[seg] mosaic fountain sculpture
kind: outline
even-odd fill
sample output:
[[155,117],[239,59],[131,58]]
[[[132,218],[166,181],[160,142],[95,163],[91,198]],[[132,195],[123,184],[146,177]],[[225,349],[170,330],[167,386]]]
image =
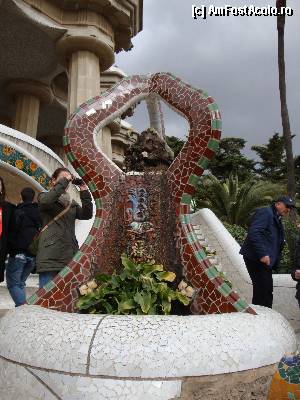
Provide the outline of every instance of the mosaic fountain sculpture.
[[[222,380],[222,386],[216,389],[219,400],[234,398],[234,393],[250,393],[257,385],[257,379],[264,384],[265,399],[269,383],[280,358],[296,350],[295,332],[281,314],[263,307],[251,307],[225,282],[199,242],[190,219],[190,206],[199,178],[217,149],[221,131],[221,120],[217,105],[205,92],[195,89],[169,74],[159,73],[151,75],[126,78],[108,91],[80,106],[70,118],[66,127],[64,142],[66,152],[75,169],[88,185],[95,201],[96,213],[93,226],[85,242],[73,259],[53,280],[28,300],[28,304],[46,307],[19,307],[8,312],[0,321],[0,397],[9,400],[35,399],[130,400],[212,399],[217,397],[206,395],[213,384]],[[183,275],[197,291],[191,306],[192,316],[170,315],[139,316],[135,315],[82,315],[74,312],[79,287],[98,271],[111,272],[119,263],[120,254],[124,251],[130,254],[136,247],[165,265],[166,269],[175,271],[180,280]],[[140,172],[125,173],[107,158],[96,145],[95,138],[100,129],[148,96],[158,96],[190,122],[189,140],[171,166],[162,137],[159,142],[150,130],[142,135],[144,154],[132,153],[133,159],[137,158]],[[148,141],[158,152],[159,170],[144,171],[143,166],[154,163],[148,152]]]
[[[190,127],[188,141],[178,156],[165,173],[165,187],[163,195],[169,196],[176,217],[176,236],[177,244],[173,243],[173,249],[178,248],[185,278],[198,290],[192,306],[192,312],[196,314],[223,313],[238,311],[244,311],[255,314],[254,310],[223,280],[218,271],[209,261],[204,250],[199,243],[190,222],[190,204],[199,179],[217,149],[221,133],[221,117],[218,107],[213,98],[201,90],[196,89],[168,73],[159,73],[150,75],[126,78],[101,95],[90,100],[80,106],[70,117],[65,130],[64,145],[68,157],[77,172],[88,185],[96,204],[96,218],[92,229],[84,244],[69,265],[50,283],[29,299],[29,303],[63,311],[73,312],[79,286],[88,280],[95,271],[112,271],[117,262],[115,254],[119,241],[117,225],[122,224],[113,218],[122,206],[115,198],[117,192],[125,194],[123,201],[125,209],[128,201],[133,205],[137,202],[147,202],[147,183],[142,175],[127,175],[105,156],[95,143],[94,134],[116,118],[122,115],[130,107],[149,96],[158,96],[178,113],[188,120]],[[134,220],[136,213],[132,210],[128,224],[146,222]],[[163,225],[161,214],[159,224]],[[172,260],[163,260],[165,264]],[[156,243],[163,241],[161,237]]]

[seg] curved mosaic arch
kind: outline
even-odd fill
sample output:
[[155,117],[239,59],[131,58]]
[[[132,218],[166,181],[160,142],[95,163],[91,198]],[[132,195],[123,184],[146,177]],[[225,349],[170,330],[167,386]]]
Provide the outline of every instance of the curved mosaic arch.
[[126,176],[116,165],[107,158],[95,144],[94,133],[122,114],[132,105],[144,99],[150,94],[155,94],[190,122],[190,130],[188,140],[184,147],[167,172],[167,176],[172,190],[172,196],[177,218],[177,232],[183,266],[187,278],[198,291],[192,307],[193,312],[201,314],[243,311],[255,314],[254,310],[224,281],[219,272],[209,261],[204,250],[199,243],[190,220],[190,206],[199,178],[203,173],[218,147],[221,131],[221,117],[216,103],[208,94],[184,83],[179,79],[168,73],[158,73],[150,75],[127,77],[106,92],[82,104],[70,117],[65,129],[64,146],[69,159],[78,173],[84,180],[91,191],[96,204],[96,218],[88,238],[68,266],[51,282],[29,299],[29,303],[64,311],[74,311],[74,303],[78,295],[77,288],[91,277],[94,266],[100,265],[103,260],[103,247],[105,232],[109,219],[113,212],[111,198],[119,182]]
[[0,143],[0,159],[2,162],[23,172],[42,186],[45,190],[49,190],[50,186],[51,177],[40,167],[32,160],[18,150],[10,146]]

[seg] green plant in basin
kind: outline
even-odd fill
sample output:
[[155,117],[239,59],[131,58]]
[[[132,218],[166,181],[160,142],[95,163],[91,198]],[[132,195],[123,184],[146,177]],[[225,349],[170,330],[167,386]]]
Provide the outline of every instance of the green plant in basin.
[[96,276],[94,281],[89,282],[80,288],[81,295],[76,304],[77,310],[83,313],[125,315],[131,314],[140,315],[166,315],[170,314],[173,301],[178,301],[186,306],[190,303],[191,299],[184,293],[179,290],[174,290],[168,285],[175,280],[176,276],[173,272],[165,271],[162,265],[153,263],[134,263],[127,255],[123,254],[121,258],[124,269],[119,275],[115,273],[111,275],[104,274],[100,274]]

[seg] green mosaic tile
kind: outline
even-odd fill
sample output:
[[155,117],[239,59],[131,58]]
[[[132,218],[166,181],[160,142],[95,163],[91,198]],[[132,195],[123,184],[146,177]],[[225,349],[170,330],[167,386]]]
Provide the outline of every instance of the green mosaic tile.
[[193,186],[196,187],[197,187],[197,186],[199,182],[199,177],[193,174],[189,177],[188,183]]
[[96,198],[98,199],[95,199],[96,208],[98,209],[102,208],[102,203],[100,198]]
[[81,177],[85,176],[86,172],[83,167],[80,167],[76,168],[76,171],[79,175]]
[[190,224],[191,220],[191,216],[187,214],[181,214],[180,216],[180,220],[182,224]]
[[65,146],[69,144],[70,142],[69,137],[67,136],[63,136],[63,145]]
[[93,227],[99,228],[101,226],[102,220],[101,218],[97,217],[96,217],[94,221]]
[[210,111],[214,111],[218,110],[218,105],[216,103],[212,103],[208,105],[208,107]]
[[194,252],[195,256],[197,260],[198,261],[200,262],[204,260],[205,258],[206,260],[206,254],[204,250],[202,250]]
[[213,266],[209,268],[208,268],[205,270],[206,274],[210,280],[212,280],[220,276],[220,274],[218,270]]
[[289,392],[288,393],[288,399],[291,400],[296,400],[296,398],[294,394]]
[[183,194],[181,199],[181,203],[188,205],[190,205],[190,204],[192,200],[192,196],[188,194],[184,193],[186,194]]
[[83,255],[84,254],[80,251],[76,251],[78,252],[74,255],[73,260],[74,261],[79,262]]
[[205,170],[205,168],[206,170],[208,166],[210,162],[210,160],[209,159],[203,156],[199,159],[199,160],[197,164]]
[[245,300],[241,299],[240,299],[234,303],[233,306],[237,309],[235,310],[242,311],[246,309],[247,307],[248,309],[248,305]]
[[68,158],[70,162],[76,161],[74,160],[76,159],[75,156],[72,154],[74,153],[68,152],[67,155]]
[[187,235],[187,237],[189,244],[192,244],[198,241],[198,239],[196,235],[194,234],[196,233],[190,232]]
[[86,245],[90,245],[94,238],[94,236],[90,235],[89,234],[84,243]]
[[64,269],[59,272],[59,275],[64,278],[70,271],[71,273],[71,269],[69,267],[65,267]]
[[210,97],[208,93],[204,91],[202,94],[202,96],[204,99],[208,99],[206,98]]
[[211,125],[212,129],[217,130],[221,130],[222,128],[222,121],[218,119],[214,119],[211,121]]
[[93,192],[97,190],[97,188],[94,182],[93,183],[92,181],[88,183],[88,188],[89,188],[91,192]]
[[44,287],[44,288],[46,291],[46,293],[50,291],[56,286],[54,282],[52,281],[48,282]]
[[232,288],[226,283],[224,283],[218,287],[218,291],[223,295],[226,297],[230,295],[229,294],[232,292]]
[[219,141],[214,139],[210,139],[208,143],[208,148],[215,152],[218,150],[219,146]]
[[37,301],[39,298],[36,294],[34,294],[27,299],[27,303],[30,305],[34,305]]

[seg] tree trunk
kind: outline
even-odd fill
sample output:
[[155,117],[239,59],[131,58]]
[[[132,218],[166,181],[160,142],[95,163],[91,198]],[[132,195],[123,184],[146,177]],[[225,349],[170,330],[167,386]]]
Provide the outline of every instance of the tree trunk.
[[[286,93],[285,64],[285,49],[284,44],[285,22],[285,16],[280,14],[277,18],[278,42],[278,61],[279,81],[279,85],[281,108],[281,113],[283,133],[284,142],[287,162],[287,187],[288,195],[294,199],[296,192],[295,172],[292,142],[292,137],[291,133],[289,115],[287,106]],[[281,7],[286,7],[286,0],[276,0],[276,7],[280,10]]]

